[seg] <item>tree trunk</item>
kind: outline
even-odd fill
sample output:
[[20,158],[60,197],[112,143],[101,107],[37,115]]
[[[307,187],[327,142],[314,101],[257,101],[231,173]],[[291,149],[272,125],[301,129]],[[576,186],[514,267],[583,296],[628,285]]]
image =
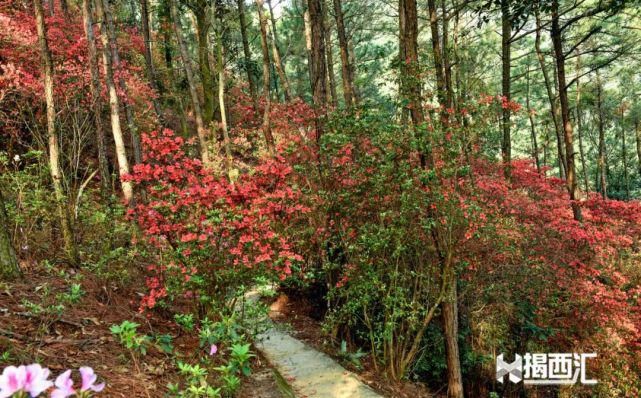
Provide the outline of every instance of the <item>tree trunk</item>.
[[235,178],[233,171],[233,161],[231,149],[231,145],[228,128],[226,110],[224,97],[225,81],[224,60],[223,39],[223,35],[219,33],[217,43],[217,57],[218,79],[218,96],[221,119],[221,126],[223,135],[223,139],[225,151],[225,163],[227,174],[232,184]]
[[[502,95],[509,105],[511,98],[511,20],[508,0],[501,0],[501,15],[502,35],[501,39],[502,57]],[[502,144],[501,148],[503,161],[507,166],[511,161],[511,131],[510,110],[509,106],[502,106]],[[505,168],[506,177],[509,177],[509,167]]]
[[[416,131],[425,123],[425,116],[423,110],[421,87],[420,68],[418,56],[418,21],[416,0],[399,0],[399,43],[401,64],[401,73],[400,82],[401,96],[407,105],[404,113],[409,113]],[[419,149],[419,154],[421,167],[432,166],[433,164],[430,145],[430,138],[427,134],[425,137],[425,148]],[[432,4],[434,0],[429,0]]]
[[641,179],[641,124],[638,119],[635,119],[635,124],[636,142],[637,154],[638,166],[638,170],[639,176]]
[[[438,21],[438,17],[435,0],[428,0],[428,8],[431,33],[432,51],[434,60],[435,74],[436,78],[437,96],[440,105],[445,106],[446,101],[445,96],[445,80],[442,61],[442,54]],[[407,62],[407,59],[402,59],[401,62]]]
[[448,380],[448,385],[447,398],[464,398],[463,389],[458,342],[458,312],[457,293],[456,280],[451,282],[451,290],[450,297],[442,303],[442,309],[444,334],[446,349],[446,357]]
[[526,74],[527,87],[526,92],[526,110],[528,114],[531,130],[532,152],[533,157],[535,161],[536,166],[539,173],[541,172],[541,167],[539,157],[539,150],[537,142],[537,137],[535,125],[534,116],[532,111],[530,107],[530,68],[528,63],[528,68]]
[[626,197],[627,201],[630,197],[630,191],[629,178],[628,167],[627,154],[626,135],[624,121],[624,114],[625,108],[623,104],[621,106],[621,143],[622,159],[624,175],[624,181]]
[[291,92],[288,79],[287,78],[284,63],[281,58],[281,54],[280,50],[275,18],[274,15],[271,0],[267,0],[270,15],[271,27],[272,49],[273,58],[273,62],[284,90],[285,101],[289,101],[291,98]]
[[271,129],[270,114],[271,108],[270,85],[270,62],[267,35],[267,20],[264,11],[264,5],[263,0],[256,0],[259,18],[261,37],[261,43],[263,62],[263,86],[264,106],[263,121],[262,128],[268,150],[272,153],[275,149],[275,144]]
[[[144,44],[144,55],[148,79],[151,87],[155,94],[159,96],[162,95],[162,89],[159,82],[153,61],[151,43],[150,25],[149,20],[148,0],[141,0],[141,21]],[[155,112],[161,125],[164,124],[164,119],[160,102],[159,97],[153,97],[152,101]]]
[[332,106],[336,106],[337,102],[336,81],[334,72],[332,38],[332,32],[330,20],[328,18],[328,9],[327,0],[323,0],[324,21],[326,46],[327,73],[329,90],[328,101]]
[[169,0],[170,12],[175,35],[178,43],[183,65],[187,78],[193,109],[194,115],[196,122],[201,154],[201,159],[205,167],[211,167],[212,163],[210,158],[209,133],[205,127],[201,107],[190,57],[187,46],[185,42],[175,0]]
[[[210,65],[209,50],[209,42],[208,38],[210,25],[207,16],[207,6],[206,2],[201,0],[197,2],[195,7],[192,9],[194,13],[196,21],[196,30],[198,45],[198,63],[201,77],[204,101],[201,113],[205,127],[209,128],[209,123],[213,120],[215,109],[215,92],[214,81]],[[185,42],[182,36],[181,41]],[[170,0],[174,2],[177,0]]]
[[333,0],[334,13],[339,44],[341,61],[341,73],[344,99],[346,107],[349,108],[357,103],[355,94],[354,93],[354,69],[353,65],[350,61],[348,42],[344,22],[341,0]]
[[105,76],[105,82],[107,86],[109,96],[110,114],[111,123],[119,169],[119,174],[125,202],[129,205],[133,200],[133,188],[130,181],[124,181],[122,178],[130,172],[120,121],[120,105],[116,87],[114,80],[114,73],[107,30],[108,30],[104,8],[102,0],[95,0],[97,15],[103,20],[100,24],[100,35],[103,46],[102,49],[103,67]]
[[577,48],[577,67],[576,90],[576,105],[575,103],[576,111],[577,135],[578,136],[580,157],[582,169],[584,188],[586,195],[588,194],[589,190],[589,181],[587,169],[586,165],[585,152],[583,142],[583,135],[582,114],[580,105],[581,97],[581,86],[579,76],[581,71],[580,54]]
[[251,51],[249,45],[246,20],[245,15],[245,5],[244,0],[237,0],[239,17],[239,20],[243,50],[245,67],[248,79],[250,93],[254,106],[255,112],[258,112],[258,98],[255,78],[253,72],[251,56]]
[[308,5],[311,39],[311,61],[310,70],[313,101],[316,112],[316,138],[320,139],[324,129],[324,124],[320,114],[325,113],[327,94],[327,81],[326,72],[327,68],[326,61],[326,48],[325,33],[323,21],[323,0],[307,0]]
[[96,131],[95,135],[98,154],[98,159],[101,182],[102,195],[107,197],[111,189],[111,176],[108,163],[104,129],[102,119],[102,99],[100,85],[100,78],[98,62],[98,55],[93,27],[93,20],[91,0],[82,0],[82,6],[83,20],[85,33],[87,40],[89,60],[89,65],[91,77],[90,84],[90,90],[92,98],[92,109]]
[[597,104],[598,126],[599,135],[598,158],[599,184],[600,191],[603,199],[607,199],[607,163],[605,149],[605,129],[602,102],[602,87],[599,73],[597,69],[596,75],[597,95]]
[[2,276],[2,280],[11,280],[20,275],[21,271],[15,251],[12,245],[11,238],[9,234],[9,222],[4,203],[2,193],[0,190],[0,276]]
[[582,214],[580,206],[577,202],[578,198],[578,186],[576,180],[575,155],[573,139],[573,128],[570,117],[570,110],[568,98],[568,88],[566,83],[565,66],[565,55],[563,52],[562,33],[559,22],[558,4],[558,0],[553,0],[552,5],[552,18],[551,35],[556,61],[560,103],[564,137],[566,169],[566,182],[575,221],[582,221]]
[[559,108],[552,89],[552,85],[545,62],[544,56],[541,50],[541,24],[539,16],[537,11],[536,16],[536,25],[535,48],[543,76],[550,107],[551,118],[554,125],[557,142],[557,148],[559,168],[559,174],[560,178],[565,178],[565,161],[563,151],[563,145],[561,139],[561,128],[559,122]]
[[[137,126],[134,117],[133,110],[129,104],[130,97],[128,87],[122,74],[119,74],[118,84],[124,96],[122,103],[125,113],[127,123],[127,127],[129,131],[134,155],[134,164],[142,164],[142,150],[140,138]],[[115,73],[120,69],[120,61],[117,43],[117,39],[113,17],[109,0],[103,0],[103,8],[107,29],[112,59],[112,66]]]
[[50,172],[53,183],[59,221],[64,244],[65,255],[72,266],[79,266],[79,258],[65,196],[62,183],[62,174],[59,159],[60,155],[56,127],[56,112],[54,100],[54,75],[53,62],[46,35],[46,29],[42,4],[39,0],[34,0],[35,13],[37,32],[42,61],[42,67],[44,78],[44,87],[46,104],[47,128]]

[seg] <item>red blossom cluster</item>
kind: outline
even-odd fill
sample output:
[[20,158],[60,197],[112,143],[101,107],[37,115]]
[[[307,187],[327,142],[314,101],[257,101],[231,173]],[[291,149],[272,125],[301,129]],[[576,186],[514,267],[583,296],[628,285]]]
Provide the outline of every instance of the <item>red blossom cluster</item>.
[[[218,284],[216,280],[226,273],[255,269],[274,271],[282,279],[291,274],[293,264],[302,261],[285,234],[277,227],[291,221],[308,210],[298,202],[300,193],[286,182],[293,169],[279,156],[265,159],[249,174],[245,174],[233,183],[203,167],[200,160],[187,157],[185,147],[189,144],[169,130],[143,135],[144,163],[136,166],[129,179],[145,190],[147,201],[130,210],[128,216],[138,224],[149,242],[169,253],[170,264],[163,267],[154,267],[149,295],[143,299],[142,308],[154,306],[158,298],[167,294],[164,288],[168,275],[181,275],[176,280],[187,283],[196,275],[208,281],[204,289],[214,289]],[[179,283],[182,293],[189,289]]]

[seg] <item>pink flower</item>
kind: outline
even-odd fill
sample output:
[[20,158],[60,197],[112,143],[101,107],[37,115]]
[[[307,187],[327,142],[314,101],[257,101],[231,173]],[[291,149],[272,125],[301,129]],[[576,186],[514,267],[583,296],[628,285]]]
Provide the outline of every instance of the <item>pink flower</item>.
[[70,376],[71,376],[71,370],[67,370],[56,378],[55,383],[56,388],[51,394],[51,398],[67,398],[75,393],[73,386],[73,381]]
[[12,366],[7,366],[3,371],[2,375],[0,375],[0,398],[7,398],[11,396],[16,392],[20,391],[24,387],[24,383],[26,378],[26,368],[23,366],[18,367]]
[[217,345],[213,344],[212,344],[210,348],[209,355],[212,356],[217,353],[218,349]]
[[81,375],[82,381],[81,391],[88,391],[90,390],[95,392],[99,392],[103,390],[105,386],[105,383],[101,383],[96,385],[97,376],[94,371],[91,367],[80,367],[79,371]]
[[42,367],[38,364],[27,365],[26,368],[24,386],[24,390],[29,393],[32,397],[36,397],[54,385],[48,378],[50,374],[50,370]]
[[50,372],[48,368],[42,368],[38,363],[26,366],[22,365],[18,367],[12,366],[5,368],[0,378],[0,398],[6,398],[11,396],[17,392],[27,392],[30,396],[35,397],[45,391],[54,384],[48,380]]

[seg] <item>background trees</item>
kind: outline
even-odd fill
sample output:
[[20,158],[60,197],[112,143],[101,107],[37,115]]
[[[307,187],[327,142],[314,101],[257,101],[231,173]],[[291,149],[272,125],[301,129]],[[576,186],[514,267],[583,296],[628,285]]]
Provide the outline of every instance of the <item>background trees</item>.
[[[250,262],[254,270],[289,278],[284,282],[317,292],[316,300],[330,305],[325,319],[335,337],[369,349],[374,367],[392,379],[418,378],[439,389],[448,381],[448,396],[487,395],[492,377],[487,357],[498,350],[608,348],[625,358],[616,371],[633,375],[639,365],[633,343],[637,341],[638,259],[635,210],[641,194],[641,122],[639,60],[639,7],[625,2],[544,0],[523,4],[509,0],[268,0],[168,0],[129,2],[99,0],[76,2],[0,0],[0,108],[2,189],[6,209],[0,245],[3,270],[17,269],[13,248],[23,257],[61,256],[71,263],[108,262],[114,251],[137,246],[121,236],[144,240],[158,261],[164,255],[195,266],[204,277],[199,293],[225,299],[215,271]],[[142,236],[116,228],[128,206],[130,220],[143,227]],[[603,387],[633,393],[640,380],[606,382]],[[600,316],[593,326],[572,311],[573,306]],[[163,293],[163,300],[190,290],[179,282]],[[96,249],[93,243],[101,230],[116,240]],[[230,289],[237,289],[232,272],[224,275]],[[233,234],[235,227],[249,230],[247,237]],[[501,298],[500,291],[525,290]],[[479,313],[497,324],[490,328]],[[604,375],[611,364],[599,363]]]

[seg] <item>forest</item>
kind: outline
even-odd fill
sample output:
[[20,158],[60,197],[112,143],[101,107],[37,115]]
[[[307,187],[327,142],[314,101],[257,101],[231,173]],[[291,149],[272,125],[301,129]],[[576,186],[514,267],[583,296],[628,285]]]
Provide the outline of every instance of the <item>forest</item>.
[[641,3],[637,0],[0,0],[0,397],[87,397],[392,398],[443,397],[454,398],[641,397]]

